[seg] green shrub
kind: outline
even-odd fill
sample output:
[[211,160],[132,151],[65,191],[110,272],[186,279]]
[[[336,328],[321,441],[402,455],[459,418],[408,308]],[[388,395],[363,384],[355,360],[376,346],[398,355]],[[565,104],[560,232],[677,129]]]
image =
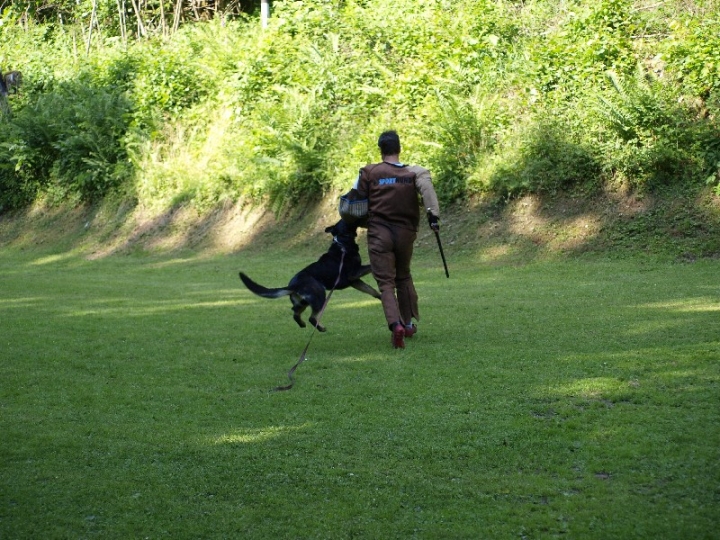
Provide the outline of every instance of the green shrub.
[[681,21],[674,21],[671,25],[672,34],[664,44],[663,49],[667,70],[684,89],[684,93],[697,96],[706,99],[713,94],[720,93],[720,35],[717,30],[720,23],[719,13],[705,17],[689,17]]
[[564,92],[570,97],[581,94],[588,85],[593,85],[602,79],[606,70],[611,69],[621,73],[631,70],[635,63],[632,39],[636,26],[632,0],[603,0],[599,2],[581,3],[576,11],[569,12],[559,26],[542,31],[530,44],[531,61],[535,66],[534,82],[542,92]]
[[0,203],[4,207],[17,207],[30,201],[38,192],[51,186],[57,196],[77,195],[83,200],[94,200],[102,197],[111,189],[129,178],[131,171],[122,143],[126,133],[130,104],[122,95],[107,88],[100,88],[77,84],[64,84],[52,92],[39,95],[36,100],[16,112],[6,130],[1,134],[0,161],[10,165],[0,169]]
[[698,118],[692,110],[679,102],[675,91],[667,87],[640,68],[635,76],[623,80],[611,72],[612,90],[607,95],[600,97],[598,111],[606,129],[605,137],[601,145],[604,155],[606,169],[613,175],[639,189],[652,188],[673,183],[697,182],[720,158],[717,153],[718,145],[712,142],[712,133],[717,134],[716,126],[702,118]]
[[478,172],[483,175],[472,183],[474,190],[489,191],[506,196],[513,196],[531,192],[540,193],[551,193],[580,184],[596,185],[600,174],[600,167],[596,156],[574,132],[573,128],[564,118],[541,117],[531,122],[516,133],[510,134],[504,141],[502,147],[493,157],[489,164]]
[[428,164],[432,170],[434,183],[444,203],[465,197],[468,191],[467,182],[482,161],[490,155],[496,146],[500,134],[507,126],[509,119],[496,100],[491,97],[483,95],[478,91],[473,97],[465,99],[451,96],[438,95],[436,103],[432,109],[436,117],[430,119],[430,128],[426,135],[431,150]]
[[211,88],[211,78],[204,77],[194,57],[193,46],[185,40],[179,40],[170,46],[145,44],[133,51],[136,65],[129,91],[129,97],[133,104],[136,123],[142,126],[148,124],[153,125],[153,119],[169,116],[176,116],[203,98]]
[[[720,93],[715,29],[719,9],[711,2],[694,2],[692,12],[679,0],[657,6],[630,0],[519,3],[507,0],[362,1],[274,2],[270,25],[264,29],[250,16],[183,25],[170,36],[160,36],[158,20],[149,21],[150,38],[124,41],[118,36],[113,6],[101,5],[99,30],[87,55],[88,1],[62,4],[63,20],[41,21],[39,12],[14,6],[0,14],[0,64],[25,72],[24,92],[11,100],[12,116],[4,115],[0,143],[0,196],[5,207],[25,204],[43,190],[92,201],[126,180],[144,205],[190,203],[206,208],[225,200],[246,197],[271,201],[276,208],[350,184],[360,165],[377,159],[376,136],[382,129],[397,128],[404,138],[404,160],[429,166],[445,203],[478,191],[495,190],[504,194],[557,190],[606,178],[621,178],[638,188],[716,178],[720,156],[717,140]],[[636,63],[652,64],[662,82],[632,82]],[[616,73],[617,87],[604,76],[609,69]],[[147,15],[157,16],[157,5],[144,6]]]

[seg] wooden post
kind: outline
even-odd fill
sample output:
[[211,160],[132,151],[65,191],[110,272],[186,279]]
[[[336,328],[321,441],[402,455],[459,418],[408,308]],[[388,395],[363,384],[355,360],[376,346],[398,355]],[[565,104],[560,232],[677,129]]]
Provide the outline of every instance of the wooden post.
[[270,13],[270,0],[261,0],[261,24],[263,28],[267,27]]

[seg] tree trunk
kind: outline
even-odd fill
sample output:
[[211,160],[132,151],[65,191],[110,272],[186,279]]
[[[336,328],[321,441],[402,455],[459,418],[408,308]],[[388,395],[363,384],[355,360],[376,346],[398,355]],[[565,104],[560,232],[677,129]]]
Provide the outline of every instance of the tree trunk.
[[132,4],[134,10],[136,15],[137,21],[138,34],[143,37],[146,37],[146,33],[144,25],[142,19],[140,8],[136,0],[131,0]]
[[163,37],[167,35],[167,27],[165,17],[164,4],[164,0],[160,0],[160,11],[161,25]]
[[125,0],[117,0],[117,4],[119,17],[119,24],[121,35],[122,40],[125,47],[127,47],[127,34],[125,12]]
[[97,4],[96,0],[93,0],[92,5],[92,10],[90,18],[90,22],[88,31],[88,35],[86,49],[86,57],[89,53],[91,48],[91,43],[93,31],[93,27],[95,22],[97,9]]
[[182,0],[176,0],[174,6],[173,24],[172,26],[171,33],[174,34],[178,30],[181,18],[182,8]]

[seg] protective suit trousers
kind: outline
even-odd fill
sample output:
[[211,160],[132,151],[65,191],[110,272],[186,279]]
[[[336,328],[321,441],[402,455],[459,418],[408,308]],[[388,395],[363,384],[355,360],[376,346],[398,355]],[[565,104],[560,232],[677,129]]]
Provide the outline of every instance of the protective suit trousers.
[[418,299],[411,275],[411,262],[415,240],[417,235],[415,231],[383,223],[369,222],[367,235],[369,258],[373,275],[378,285],[382,297],[381,301],[387,322],[390,327],[399,321],[409,325],[412,318],[419,320]]

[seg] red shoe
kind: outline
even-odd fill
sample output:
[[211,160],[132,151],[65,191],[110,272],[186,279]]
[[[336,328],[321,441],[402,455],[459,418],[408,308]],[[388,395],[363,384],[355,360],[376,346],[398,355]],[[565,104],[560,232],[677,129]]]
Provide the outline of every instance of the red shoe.
[[404,329],[406,339],[407,338],[412,338],[414,334],[416,334],[418,330],[416,325],[414,324],[408,324],[410,325],[406,325]]
[[405,348],[404,338],[405,336],[405,329],[402,324],[398,323],[393,327],[392,336],[392,344],[395,349],[401,348]]

